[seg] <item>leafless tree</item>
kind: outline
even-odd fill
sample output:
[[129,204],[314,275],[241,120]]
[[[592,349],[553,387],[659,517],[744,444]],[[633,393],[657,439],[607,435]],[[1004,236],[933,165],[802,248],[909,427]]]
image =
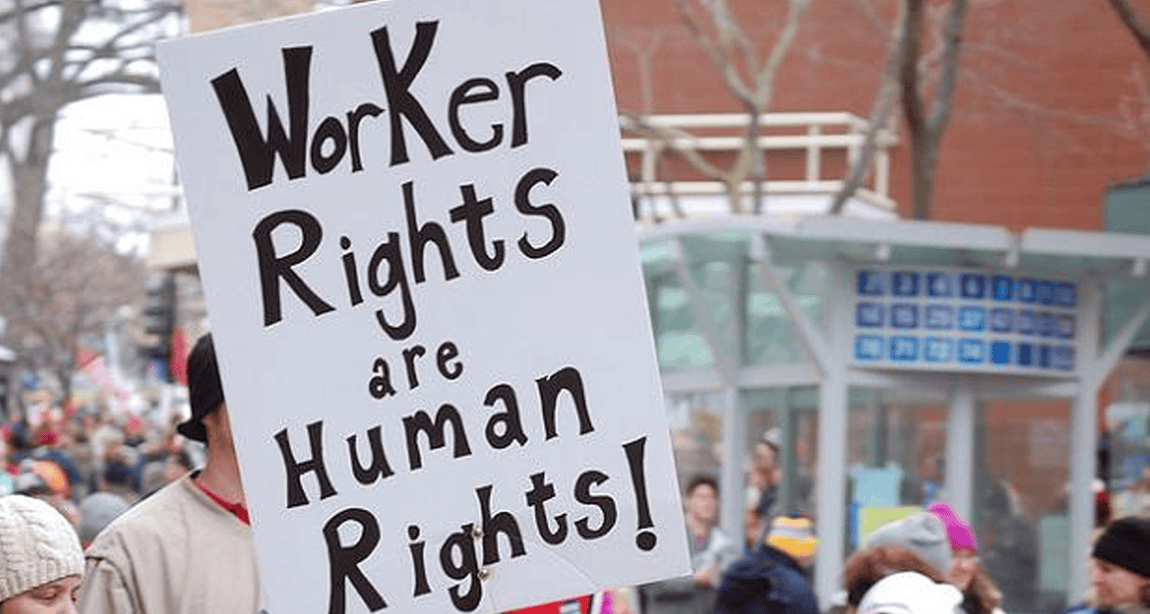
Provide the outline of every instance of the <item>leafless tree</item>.
[[77,236],[62,232],[47,234],[34,264],[27,269],[26,284],[19,289],[23,297],[11,323],[12,332],[31,368],[49,371],[55,376],[64,401],[71,398],[73,374],[82,366],[78,362],[79,349],[84,341],[100,343],[106,327],[113,324],[119,310],[124,306],[138,306],[144,295],[144,264],[137,258],[116,253],[109,245],[93,236]]
[[[725,0],[676,0],[689,32],[718,70],[725,86],[748,114],[748,122],[743,134],[743,145],[732,163],[724,168],[694,149],[679,147],[671,149],[701,174],[722,184],[727,195],[731,213],[744,213],[743,184],[749,180],[753,186],[753,212],[761,212],[764,198],[763,183],[767,178],[764,156],[757,142],[762,131],[761,117],[769,108],[774,92],[775,78],[795,39],[802,16],[812,0],[789,0],[786,18],[768,53],[764,56],[756,42],[747,35]],[[651,125],[642,114],[626,114],[636,132],[665,144],[688,135]]]
[[[893,103],[896,98],[900,101],[900,110],[907,126],[910,144],[912,195],[911,218],[929,219],[939,150],[952,112],[957,79],[961,67],[960,55],[967,5],[966,0],[949,0],[940,4],[929,3],[924,0],[899,0],[899,11],[890,38],[888,57],[872,110],[861,153],[848,170],[842,186],[832,201],[831,213],[840,213],[848,200],[861,185],[872,162],[879,131],[885,127],[893,111]],[[859,0],[873,26],[882,19],[867,0]],[[928,48],[923,45],[923,33],[934,35]]]
[[[892,30],[887,62],[874,101],[859,155],[848,168],[842,185],[833,197],[829,212],[833,214],[841,214],[848,201],[862,186],[873,163],[880,133],[888,123],[896,109],[894,104],[900,92],[899,70],[903,63],[906,52],[905,4],[900,3],[900,11]],[[871,10],[869,16],[874,20],[879,20],[878,15]]]
[[18,289],[30,286],[29,274],[37,251],[37,238],[43,214],[48,166],[57,118],[62,109],[72,102],[110,92],[158,92],[158,82],[153,56],[153,41],[176,28],[181,3],[174,0],[104,0],[97,2],[81,0],[0,0],[0,155],[11,175],[12,208],[0,270],[0,313],[10,316],[21,310]]
[[[912,189],[912,217],[916,219],[929,219],[932,201],[935,171],[938,161],[938,152],[952,111],[967,0],[950,0],[948,8],[928,6],[924,0],[906,0],[903,35],[905,49],[899,71],[900,77],[902,110],[908,129],[910,142]],[[932,10],[945,10],[946,14],[939,47],[940,56],[936,74],[925,74],[921,63],[923,22],[928,8]],[[928,89],[933,89],[933,99],[929,96]],[[933,81],[933,88],[928,87]]]

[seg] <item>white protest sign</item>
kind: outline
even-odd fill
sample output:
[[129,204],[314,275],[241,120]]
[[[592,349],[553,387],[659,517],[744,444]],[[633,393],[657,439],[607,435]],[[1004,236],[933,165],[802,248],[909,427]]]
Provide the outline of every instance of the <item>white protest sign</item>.
[[637,254],[598,4],[595,0],[392,0],[171,41],[158,48],[162,77],[263,577],[268,612],[498,612],[624,584],[689,574],[682,517]]

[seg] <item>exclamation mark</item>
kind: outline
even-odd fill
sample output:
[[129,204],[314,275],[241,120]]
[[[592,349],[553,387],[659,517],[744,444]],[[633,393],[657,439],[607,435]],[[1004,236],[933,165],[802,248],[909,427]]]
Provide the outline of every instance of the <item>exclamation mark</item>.
[[656,546],[657,540],[656,534],[648,529],[654,527],[651,519],[645,481],[644,464],[644,459],[646,436],[623,445],[628,461],[631,478],[636,495],[636,500],[638,511],[638,526],[639,532],[636,536],[636,544],[642,551],[650,551]]

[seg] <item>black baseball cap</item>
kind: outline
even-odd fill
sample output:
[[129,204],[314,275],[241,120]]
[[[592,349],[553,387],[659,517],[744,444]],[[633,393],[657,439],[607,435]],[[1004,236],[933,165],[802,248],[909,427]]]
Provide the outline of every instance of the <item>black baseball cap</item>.
[[195,441],[206,442],[206,430],[201,420],[217,409],[225,401],[211,334],[208,333],[199,338],[188,356],[187,367],[189,397],[191,416],[176,427],[180,434]]

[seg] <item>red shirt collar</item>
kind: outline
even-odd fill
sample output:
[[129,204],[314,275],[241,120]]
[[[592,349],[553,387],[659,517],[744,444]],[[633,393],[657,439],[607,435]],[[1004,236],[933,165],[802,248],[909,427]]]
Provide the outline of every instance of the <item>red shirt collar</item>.
[[212,491],[204,484],[202,480],[193,480],[203,493],[223,508],[234,515],[246,525],[250,525],[250,520],[248,511],[242,503],[238,502],[230,502],[224,499]]

